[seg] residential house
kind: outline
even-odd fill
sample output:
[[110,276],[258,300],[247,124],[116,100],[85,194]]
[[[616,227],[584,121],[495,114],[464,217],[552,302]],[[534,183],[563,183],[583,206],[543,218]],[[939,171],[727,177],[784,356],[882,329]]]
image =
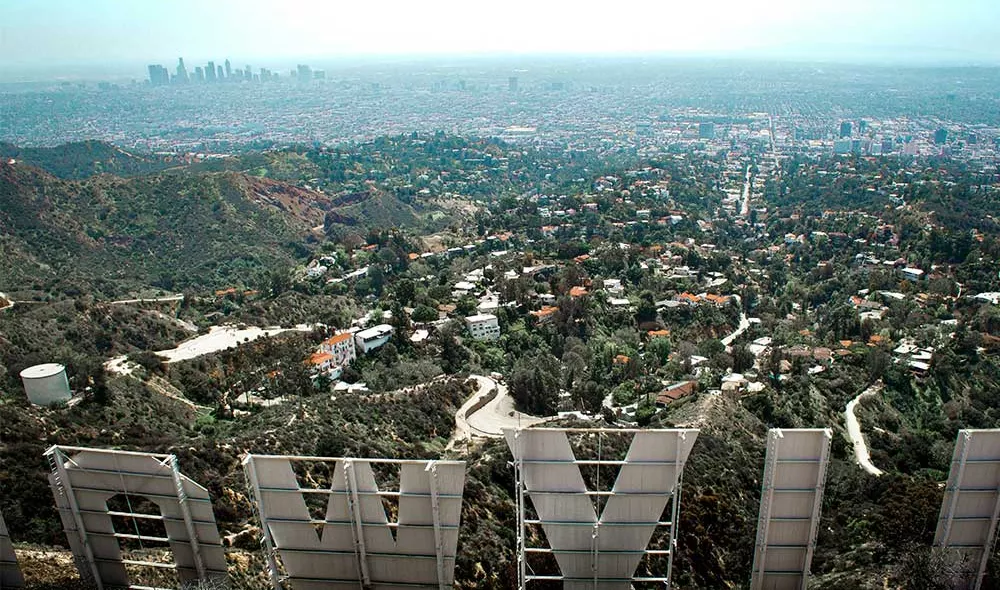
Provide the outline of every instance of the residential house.
[[665,407],[672,403],[689,396],[695,393],[697,386],[697,381],[681,381],[669,385],[656,396],[656,406]]
[[385,324],[382,324],[360,331],[355,334],[355,343],[358,349],[364,354],[381,347],[389,341],[393,332],[392,326]]
[[497,316],[490,314],[476,314],[478,315],[469,316],[465,318],[466,325],[474,340],[493,340],[499,337],[500,333]]
[[332,356],[334,365],[343,367],[356,359],[356,350],[352,333],[348,332],[344,332],[333,336],[322,342],[319,348],[321,352],[326,353]]

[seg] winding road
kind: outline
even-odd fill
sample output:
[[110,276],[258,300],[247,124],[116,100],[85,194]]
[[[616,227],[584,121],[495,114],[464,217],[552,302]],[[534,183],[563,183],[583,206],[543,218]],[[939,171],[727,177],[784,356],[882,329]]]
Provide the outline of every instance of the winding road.
[[747,165],[744,185],[742,195],[741,215],[746,218],[749,214],[749,207],[751,192],[751,166]]
[[[509,394],[506,386],[488,377],[473,374],[468,379],[477,381],[479,388],[456,412],[456,429],[446,448],[453,449],[460,442],[478,437],[485,438],[499,438],[503,436],[503,429],[528,427],[545,421],[545,419],[518,412],[514,409],[514,400]],[[475,411],[471,410],[495,393],[494,397],[488,401]]]
[[740,295],[732,295],[732,296],[740,306],[740,319],[737,329],[730,334],[722,338],[721,341],[724,346],[729,347],[732,343],[732,342],[746,331],[750,325],[749,319],[747,317],[742,305],[742,301]]
[[186,297],[182,294],[175,295],[150,298],[145,298],[125,299],[106,302],[111,305],[120,304],[142,303],[153,302],[162,302],[181,301]]
[[850,401],[847,405],[845,413],[848,435],[851,441],[858,464],[868,473],[875,476],[881,476],[884,472],[876,467],[871,463],[870,454],[862,433],[860,425],[854,411],[856,406],[864,397],[876,395],[881,391],[883,384],[879,381],[860,393],[857,397]]

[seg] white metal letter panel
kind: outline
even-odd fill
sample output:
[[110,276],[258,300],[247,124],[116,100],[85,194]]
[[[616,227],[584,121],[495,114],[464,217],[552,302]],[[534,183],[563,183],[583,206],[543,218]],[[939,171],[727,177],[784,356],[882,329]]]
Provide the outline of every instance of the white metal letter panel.
[[3,516],[0,513],[0,588],[20,588],[25,584],[19,568],[16,557]]
[[958,433],[947,484],[935,536],[934,546],[954,549],[954,557],[963,563],[963,588],[977,589],[981,586],[986,564],[994,543],[1000,500],[1000,430],[963,430]]
[[601,588],[630,588],[629,583],[646,551],[651,537],[677,484],[683,466],[697,437],[697,430],[653,430],[636,432],[601,515],[597,515],[567,436],[567,431],[554,429],[505,430],[507,443],[520,467],[525,487],[537,514],[546,538],[565,580],[564,589],[582,585],[592,589],[595,577]]
[[771,429],[768,433],[768,440],[751,584],[751,590],[805,590],[817,530],[832,432],[828,429]]
[[[371,462],[361,459],[333,459],[333,474],[328,496],[326,512],[321,520],[312,519],[304,499],[304,493],[316,493],[300,488],[289,457],[252,455],[246,459],[253,463],[259,489],[257,501],[259,512],[285,568],[296,589],[322,588],[334,584],[358,585],[367,573],[373,588],[384,590],[407,584],[434,586],[453,584],[465,471],[465,462],[401,462],[397,517],[394,537],[382,500],[382,492],[376,482]],[[441,533],[441,563],[439,568],[436,536]],[[437,502],[437,528],[435,524],[435,495]],[[349,478],[347,464],[352,472]]]
[[[208,579],[227,577],[227,565],[214,517],[211,500],[206,489],[182,474],[175,475],[171,464],[172,456],[97,449],[52,447],[48,452],[55,468],[49,479],[70,545],[79,567],[86,567],[97,573],[103,585],[128,585],[128,577],[107,504],[108,500],[119,494],[146,498],[158,507],[176,566],[179,579],[183,582],[199,580],[199,559]],[[188,524],[197,538],[192,540],[188,532]],[[185,497],[183,505],[180,494],[181,489]]]

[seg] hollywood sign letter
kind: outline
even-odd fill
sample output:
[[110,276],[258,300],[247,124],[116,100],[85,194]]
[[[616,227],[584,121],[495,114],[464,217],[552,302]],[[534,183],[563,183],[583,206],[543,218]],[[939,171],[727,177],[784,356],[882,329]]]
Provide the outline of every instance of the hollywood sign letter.
[[[564,588],[629,589],[633,581],[669,582],[676,536],[675,525],[679,507],[679,495],[675,495],[686,460],[697,437],[698,430],[551,429],[534,428],[521,430],[505,430],[505,437],[513,455],[518,487],[520,586],[531,580],[563,580]],[[629,435],[633,437],[624,460],[577,460],[568,438],[568,432],[598,437]],[[620,467],[611,491],[589,490],[580,471],[580,465]],[[562,576],[533,575],[526,571],[526,553],[552,553],[558,565]],[[636,571],[645,555],[659,555],[667,558],[666,572],[657,577],[636,577]],[[550,548],[526,547],[525,526],[540,525]],[[648,549],[649,542],[657,527],[668,527],[669,533],[668,547],[659,549]],[[525,515],[524,491],[530,498],[538,519],[527,519]],[[592,501],[595,496],[607,499],[599,516]],[[672,517],[666,523],[660,519],[673,498]]]
[[[465,476],[465,461],[443,461],[297,457],[247,455],[243,463],[262,525],[272,581],[277,589],[285,579],[291,582],[296,590],[309,590],[344,585],[382,590],[416,585],[443,588],[452,588]],[[292,463],[303,461],[332,463],[330,486],[321,488],[300,486]],[[399,467],[399,491],[379,489],[373,468],[384,468]],[[325,513],[321,519],[311,516],[304,494],[316,494],[325,499]],[[391,523],[382,498],[398,498],[398,519]],[[286,574],[282,576],[275,557],[279,557]]]
[[23,586],[24,582],[19,569],[16,558],[2,514],[0,514],[0,588],[19,588]]
[[[68,540],[82,577],[93,581],[97,588],[124,586],[131,587],[125,565],[175,569],[180,583],[223,578],[227,575],[226,561],[207,490],[179,472],[175,456],[107,450],[53,446],[46,453],[53,468],[49,480]],[[168,544],[176,562],[171,564],[123,558],[119,540]],[[166,534],[162,537],[114,530],[113,517],[161,522]],[[118,511],[109,509],[108,501],[121,494],[148,500],[155,504],[160,514],[139,513],[132,510]]]
[[961,588],[977,590],[982,586],[989,558],[995,543],[998,519],[1000,515],[1000,430],[961,430],[958,434],[934,540],[934,545],[948,550],[952,559],[956,561],[962,577]]
[[830,429],[771,429],[769,431],[750,590],[803,590],[807,587],[812,556],[816,541],[832,435]]

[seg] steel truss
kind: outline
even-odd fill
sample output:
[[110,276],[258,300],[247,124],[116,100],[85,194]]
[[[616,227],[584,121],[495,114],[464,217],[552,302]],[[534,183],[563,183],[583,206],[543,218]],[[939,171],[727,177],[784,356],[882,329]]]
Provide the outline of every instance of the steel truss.
[[[154,454],[63,446],[50,447],[45,454],[51,466],[50,483],[79,570],[85,582],[101,590],[107,586],[123,586],[138,590],[172,590],[137,585],[127,582],[124,566],[175,570],[180,576],[180,582],[197,580],[201,584],[215,584],[226,576],[225,559],[207,492],[180,472],[176,456],[171,454]],[[122,539],[167,544],[174,550],[186,546],[183,556],[174,551],[175,563],[167,563],[121,558],[117,542]],[[116,531],[110,521],[111,517],[160,521],[164,524],[168,536],[143,535],[136,529],[135,534]],[[126,511],[107,510],[106,499],[118,494],[148,498],[161,507],[161,514],[138,513],[132,510],[130,500]],[[192,503],[198,503],[197,511],[202,517],[197,519],[192,513]],[[197,497],[190,497],[188,487],[197,490]],[[170,515],[162,514],[164,506],[171,508]],[[125,461],[129,467],[119,467],[119,461]]]
[[[582,588],[630,588],[633,583],[655,583],[670,588],[673,562],[677,547],[677,524],[679,515],[683,468],[697,435],[697,430],[662,429],[658,430],[630,429],[575,428],[565,429],[532,428],[504,431],[514,458],[513,462],[517,511],[517,545],[518,587],[523,590],[534,581],[563,581],[565,587]],[[567,466],[595,466],[597,484],[599,488],[601,466],[621,467],[613,489],[546,490],[529,485],[527,472],[534,466]],[[540,459],[527,457],[526,438],[540,432],[570,434],[597,435],[597,458],[579,460],[574,454],[557,459]],[[594,520],[577,520],[528,518],[526,497],[531,497],[536,509],[545,496],[555,496],[563,499],[585,497],[603,507]],[[533,546],[529,541],[531,528],[562,527],[589,527],[591,537],[591,549],[564,549]],[[586,577],[558,574],[535,574],[528,561],[529,555],[548,554],[555,556],[589,556],[590,575]],[[648,556],[666,557],[665,570],[655,575],[636,575],[637,568],[620,577],[609,577],[601,572],[603,560],[609,557],[638,557],[635,563],[639,564]],[[663,500],[653,519],[632,522],[608,521],[607,505],[611,500],[637,502]],[[625,469],[673,470],[666,485],[639,490],[618,490]],[[674,451],[659,454],[655,459],[630,457],[637,446],[635,436],[640,435],[666,437],[674,440]],[[649,529],[640,547],[614,549],[601,546],[602,535],[614,537],[616,532],[629,527]],[[606,459],[601,456],[605,438],[610,436],[632,436],[628,455],[624,460]],[[666,548],[652,549],[647,544],[656,532],[667,535]],[[664,521],[660,517],[666,510],[669,502],[670,520]],[[656,455],[660,449],[649,449]]]
[[[247,454],[242,460],[253,507],[262,527],[262,540],[272,584],[275,590],[282,590],[287,582],[326,585],[350,585],[376,589],[381,585],[433,588],[444,590],[452,587],[454,561],[465,463],[461,461],[366,459],[336,457],[272,456]],[[281,487],[262,483],[266,478],[262,473],[268,461],[335,463],[343,468],[343,490],[334,485],[324,488],[305,488],[284,478]],[[314,526],[336,525],[350,530],[350,550],[295,548],[277,539],[272,528],[276,526],[303,524]],[[346,520],[335,518],[328,513],[324,519],[303,519],[276,517],[264,497],[274,495],[285,496],[319,495],[325,497],[329,507],[333,498],[342,498],[346,503]],[[374,527],[386,527],[393,530],[432,530],[434,553],[392,552],[372,550],[365,531]],[[354,556],[357,577],[307,577],[288,570],[287,566],[278,566],[282,554],[287,556],[301,554],[334,557]],[[401,471],[400,491],[383,490],[360,483],[359,468],[370,476],[370,466],[378,464],[422,467],[429,486],[426,492],[404,491],[405,482]],[[371,505],[366,503],[373,499],[379,500],[378,511],[383,497],[397,499],[401,511],[404,502],[418,500],[429,503],[430,524],[371,521]],[[436,582],[384,580],[373,569],[373,558],[434,561]],[[462,477],[458,484],[458,493],[442,493],[439,478],[441,467],[461,468]],[[452,510],[454,522],[446,522],[442,502],[458,500],[459,510]],[[455,538],[451,544],[445,539],[446,532]],[[454,479],[449,482],[454,489]],[[407,574],[396,572],[403,577]]]
[[997,525],[1000,518],[1000,430],[960,430],[958,435],[934,541],[935,546],[951,551],[963,570],[965,588],[977,590],[982,586],[988,562],[996,541]]

